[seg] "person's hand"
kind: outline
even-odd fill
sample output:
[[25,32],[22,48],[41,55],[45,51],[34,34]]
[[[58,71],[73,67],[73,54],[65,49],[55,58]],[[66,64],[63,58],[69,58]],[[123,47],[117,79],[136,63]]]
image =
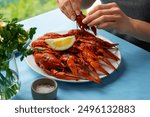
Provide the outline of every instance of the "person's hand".
[[129,17],[120,9],[116,3],[110,3],[108,4],[102,4],[97,6],[90,11],[87,16],[83,21],[83,23],[88,24],[88,26],[95,26],[99,29],[110,27],[111,27],[118,31],[118,32],[126,34],[126,33],[130,33],[130,32],[132,29],[131,22],[131,18]]
[[76,19],[76,15],[79,15],[80,14],[80,10],[81,2],[83,0],[57,0],[58,6],[63,13],[70,19],[74,21]]

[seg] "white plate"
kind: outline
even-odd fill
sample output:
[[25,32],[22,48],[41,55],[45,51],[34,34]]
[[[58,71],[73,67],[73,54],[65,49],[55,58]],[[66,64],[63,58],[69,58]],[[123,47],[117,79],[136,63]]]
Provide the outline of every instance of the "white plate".
[[[28,65],[36,72],[46,77],[54,79],[59,81],[70,82],[75,83],[86,82],[90,82],[87,80],[77,80],[79,81],[73,80],[65,80],[59,79],[53,76],[51,76],[46,73],[35,63],[34,57],[35,56],[31,55],[26,58],[25,59]],[[119,59],[120,57],[120,60],[116,61],[109,59],[109,60],[116,69],[118,68],[121,62],[121,56],[119,49],[114,49],[110,51],[114,53],[112,54],[115,54]],[[110,66],[103,65],[103,68],[110,74],[115,70],[109,67]],[[107,41],[112,43],[114,43],[109,40],[99,35],[98,36],[98,37],[106,41]],[[107,76],[108,75],[99,74],[100,78],[103,78]],[[67,32],[68,31],[64,31],[60,32],[56,32],[62,34]]]

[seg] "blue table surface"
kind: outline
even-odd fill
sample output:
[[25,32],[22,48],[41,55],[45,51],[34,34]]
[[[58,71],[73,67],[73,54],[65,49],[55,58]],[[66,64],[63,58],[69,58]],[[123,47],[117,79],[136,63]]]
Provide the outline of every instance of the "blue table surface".
[[[98,30],[98,34],[114,42],[115,43],[119,43],[119,48],[121,53],[121,57],[122,57],[121,63],[117,71],[114,72],[108,76],[102,79],[102,83],[98,84],[92,83],[93,82],[79,83],[69,83],[58,81],[58,90],[57,99],[60,100],[149,100],[150,98],[150,53],[124,40],[107,32],[103,30]],[[52,32],[65,30],[69,30],[73,28],[76,28],[76,24],[64,16],[59,9],[57,9],[31,18],[20,22],[22,24],[24,24],[24,29],[28,29],[31,27],[37,27],[37,31],[34,37],[35,40],[37,37],[42,35],[47,32]],[[25,60],[21,62],[18,56],[17,59],[17,63],[19,71],[19,76],[21,83],[21,89],[13,99],[16,100],[32,100],[31,89],[31,85],[33,81],[41,77],[43,77],[42,76],[31,69],[27,64]]]

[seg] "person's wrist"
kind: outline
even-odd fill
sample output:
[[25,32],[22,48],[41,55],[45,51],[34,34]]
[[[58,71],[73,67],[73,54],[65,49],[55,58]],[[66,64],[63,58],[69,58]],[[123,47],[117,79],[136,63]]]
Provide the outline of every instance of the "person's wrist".
[[135,19],[129,17],[128,22],[130,24],[126,25],[128,26],[126,32],[124,33],[128,34],[132,34],[131,35],[134,33],[135,27],[135,22],[136,24]]

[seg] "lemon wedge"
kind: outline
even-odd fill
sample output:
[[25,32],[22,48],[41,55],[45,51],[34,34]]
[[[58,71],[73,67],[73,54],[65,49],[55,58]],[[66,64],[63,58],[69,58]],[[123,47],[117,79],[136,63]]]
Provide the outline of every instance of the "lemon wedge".
[[53,49],[56,50],[61,51],[69,49],[74,43],[75,41],[75,36],[69,36],[65,37],[52,39],[46,39],[45,42],[46,43]]

